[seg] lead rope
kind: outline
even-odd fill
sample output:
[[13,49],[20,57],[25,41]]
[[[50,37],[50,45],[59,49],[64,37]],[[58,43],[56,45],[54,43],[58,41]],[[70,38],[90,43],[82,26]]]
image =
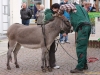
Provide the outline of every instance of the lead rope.
[[[61,39],[57,39],[58,41],[58,42],[64,51],[72,58],[77,61],[79,60],[76,59],[66,51],[67,50],[63,47],[59,41]],[[62,22],[62,24],[63,24],[63,23]]]
[[[64,47],[63,47],[59,41],[59,39],[55,40],[59,42],[57,44],[59,43],[63,50],[72,58],[77,61],[78,61],[78,60],[68,53]],[[57,47],[58,47],[59,46],[57,46]]]

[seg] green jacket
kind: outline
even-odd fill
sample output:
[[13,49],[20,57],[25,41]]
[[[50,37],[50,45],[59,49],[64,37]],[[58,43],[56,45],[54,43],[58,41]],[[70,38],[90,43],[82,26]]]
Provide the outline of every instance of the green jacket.
[[49,21],[49,20],[53,19],[53,15],[52,17],[53,13],[51,9],[46,9],[44,13],[45,13],[45,22]]
[[[53,16],[52,15],[54,14],[52,10],[50,9],[46,9],[45,12],[45,23],[53,19]],[[61,30],[60,34],[61,32],[61,34],[65,32],[62,30]]]
[[77,12],[71,12],[70,15],[71,19],[71,23],[75,31],[77,31],[79,24],[80,26],[82,22],[86,22],[90,23],[90,21],[87,11],[82,7],[78,4],[75,5],[77,9]]
[[[52,10],[50,9],[46,9],[45,12],[45,22],[47,22],[53,19],[53,16],[52,15],[54,14]],[[62,30],[61,30],[60,34],[61,32],[61,34],[65,32]]]

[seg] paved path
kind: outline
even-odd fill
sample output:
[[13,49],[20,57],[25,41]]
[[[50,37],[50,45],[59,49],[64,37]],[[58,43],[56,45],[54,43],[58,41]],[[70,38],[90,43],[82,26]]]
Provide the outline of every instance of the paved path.
[[7,51],[7,41],[9,40],[5,39],[1,38],[3,39],[0,39],[0,55],[2,55],[6,53]]
[[[10,71],[6,69],[6,59],[7,55],[5,54],[7,50],[7,39],[4,40],[3,39],[1,43],[0,41],[0,75],[100,75],[100,61],[95,61],[97,62],[92,63],[88,63],[89,67],[90,68],[86,71],[83,71],[86,73],[82,74],[71,74],[70,71],[71,69],[75,68],[76,64],[77,64],[76,60],[74,60],[65,53],[61,47],[62,46],[58,46],[58,51],[57,49],[56,55],[57,65],[61,66],[60,67],[60,69],[53,69],[53,72],[48,72],[44,73],[42,72],[40,66],[41,68],[41,49],[35,49],[31,50],[33,49],[21,48],[20,52],[19,50],[18,58],[18,62],[20,66],[20,68],[18,69],[15,68],[14,61],[11,63],[9,64],[11,64],[11,68],[12,68]],[[70,34],[69,37],[70,44],[66,43],[67,44],[63,44],[63,46],[69,53],[70,54],[75,58],[77,59],[75,49],[74,38],[74,34]],[[99,59],[100,60],[100,49],[96,48],[98,49],[94,48],[88,48],[88,57],[95,57]]]

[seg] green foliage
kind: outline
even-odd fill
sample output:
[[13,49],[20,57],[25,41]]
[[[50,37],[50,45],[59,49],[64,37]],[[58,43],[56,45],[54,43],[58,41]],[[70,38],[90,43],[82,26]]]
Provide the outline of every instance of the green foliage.
[[97,40],[100,41],[100,38]]
[[89,12],[88,14],[92,25],[95,25],[95,17],[100,17],[100,12]]
[[95,25],[95,18],[90,18],[91,24],[94,25]]

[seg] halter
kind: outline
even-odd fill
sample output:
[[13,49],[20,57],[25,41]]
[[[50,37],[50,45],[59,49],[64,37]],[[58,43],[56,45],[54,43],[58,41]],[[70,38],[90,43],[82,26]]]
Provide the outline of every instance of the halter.
[[[44,44],[48,51],[49,52],[48,48],[47,47],[45,34],[45,24],[43,24],[42,26],[41,24],[42,30],[42,31],[44,38]],[[62,23],[63,26],[63,22],[64,22],[67,27],[68,27],[68,25],[64,19],[58,16],[56,17],[58,17],[63,21]],[[69,22],[68,19],[67,22]]]
[[[71,27],[72,26],[68,25],[68,21],[70,23],[68,19],[67,21],[62,18],[65,16],[56,16],[58,17],[63,21],[62,24],[63,26],[63,22],[67,27]],[[63,28],[62,27],[62,29],[63,29]]]

